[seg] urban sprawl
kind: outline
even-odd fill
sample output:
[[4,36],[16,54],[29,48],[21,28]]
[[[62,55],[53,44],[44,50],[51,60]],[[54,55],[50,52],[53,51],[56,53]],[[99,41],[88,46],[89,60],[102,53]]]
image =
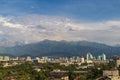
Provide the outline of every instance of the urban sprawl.
[[[87,52],[86,57],[73,56],[71,57],[46,57],[48,56],[40,57],[33,57],[29,56],[25,57],[14,57],[4,56],[0,56],[0,60],[2,68],[3,69],[10,69],[10,67],[20,66],[24,64],[24,65],[29,66],[27,65],[32,66],[31,70],[32,69],[38,73],[40,74],[40,73],[44,76],[39,75],[38,75],[39,77],[30,76],[24,79],[19,79],[22,80],[32,80],[31,78],[34,77],[34,79],[33,80],[120,80],[120,78],[119,74],[120,70],[119,65],[120,67],[120,61],[119,56],[115,56],[110,58],[106,58],[106,55],[104,53],[96,57],[91,54],[92,53],[88,53]],[[13,75],[15,74],[18,75],[18,73],[13,73],[12,71],[11,75],[1,77],[5,79],[2,80],[19,80],[18,77]],[[0,67],[0,71],[2,71],[1,69]],[[23,68],[27,69],[24,67],[23,67]],[[48,75],[45,74],[47,73]],[[1,76],[1,72],[0,74]],[[44,72],[44,75],[43,74]]]

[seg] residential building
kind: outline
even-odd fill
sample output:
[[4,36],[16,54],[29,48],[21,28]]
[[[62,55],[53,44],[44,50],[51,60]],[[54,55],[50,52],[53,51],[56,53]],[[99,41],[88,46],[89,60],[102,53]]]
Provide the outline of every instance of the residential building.
[[3,58],[4,61],[9,61],[10,59],[10,57],[8,56],[4,56],[4,60]]
[[32,61],[31,57],[29,56],[27,56],[26,61]]
[[103,72],[103,76],[106,76],[110,78],[114,77],[118,77],[119,75],[119,71],[117,70],[104,70]]
[[116,60],[116,66],[119,67],[120,65],[120,58]]

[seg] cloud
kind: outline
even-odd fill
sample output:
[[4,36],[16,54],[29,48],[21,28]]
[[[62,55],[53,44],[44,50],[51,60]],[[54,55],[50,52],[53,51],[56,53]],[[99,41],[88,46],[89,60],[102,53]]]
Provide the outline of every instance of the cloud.
[[3,34],[4,34],[3,31],[0,31],[0,35]]
[[24,26],[20,24],[16,24],[9,22],[10,20],[11,19],[7,18],[0,17],[0,24],[3,26],[11,28],[22,28]]
[[0,41],[1,41],[0,45],[14,45],[17,43],[27,44],[31,43],[38,42],[45,39],[54,40],[62,40],[73,41],[84,40],[98,42],[107,44],[111,45],[118,44],[120,43],[120,21],[118,20],[111,20],[99,22],[85,23],[87,22],[81,23],[82,22],[77,22],[72,19],[67,18],[63,17],[53,16],[35,15],[24,15],[26,16],[3,17],[1,15],[0,20],[0,37],[1,37]]

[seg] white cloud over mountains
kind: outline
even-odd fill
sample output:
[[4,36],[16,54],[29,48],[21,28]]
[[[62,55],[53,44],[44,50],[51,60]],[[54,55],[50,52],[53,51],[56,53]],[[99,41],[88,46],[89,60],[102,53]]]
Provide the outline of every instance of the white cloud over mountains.
[[13,45],[21,43],[27,44],[29,43],[38,42],[45,39],[54,40],[63,40],[74,41],[83,40],[99,42],[109,44],[109,45],[118,44],[120,43],[120,21],[118,20],[112,20],[108,21],[96,22],[86,23],[76,22],[73,20],[68,18],[52,16],[34,15],[26,15],[24,16],[5,17],[1,16],[0,19],[0,45]]
[[4,26],[12,28],[20,28],[24,25],[17,24],[14,24],[8,21],[10,21],[10,20],[6,18],[2,18],[1,16],[0,21],[1,25]]

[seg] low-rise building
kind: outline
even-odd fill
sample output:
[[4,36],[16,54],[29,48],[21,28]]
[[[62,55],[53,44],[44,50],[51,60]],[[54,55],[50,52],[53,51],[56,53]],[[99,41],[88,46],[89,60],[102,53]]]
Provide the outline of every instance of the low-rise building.
[[116,66],[119,67],[120,65],[120,59],[117,59],[116,62]]
[[26,61],[32,61],[32,59],[29,55],[26,59]]
[[3,61],[3,56],[0,56],[0,61]]
[[93,63],[93,60],[87,60],[86,63],[91,64]]
[[10,57],[8,56],[4,56],[4,61],[9,61],[10,59]]
[[107,77],[111,79],[109,80],[120,80],[119,71],[117,70],[104,70],[103,73],[103,77],[107,76]]
[[114,76],[119,76],[119,71],[117,70],[104,70],[103,72],[103,76],[113,77]]
[[50,76],[50,80],[69,80],[69,76],[67,74],[61,73],[51,73]]
[[93,60],[93,63],[98,64],[105,64],[109,63],[109,60]]

